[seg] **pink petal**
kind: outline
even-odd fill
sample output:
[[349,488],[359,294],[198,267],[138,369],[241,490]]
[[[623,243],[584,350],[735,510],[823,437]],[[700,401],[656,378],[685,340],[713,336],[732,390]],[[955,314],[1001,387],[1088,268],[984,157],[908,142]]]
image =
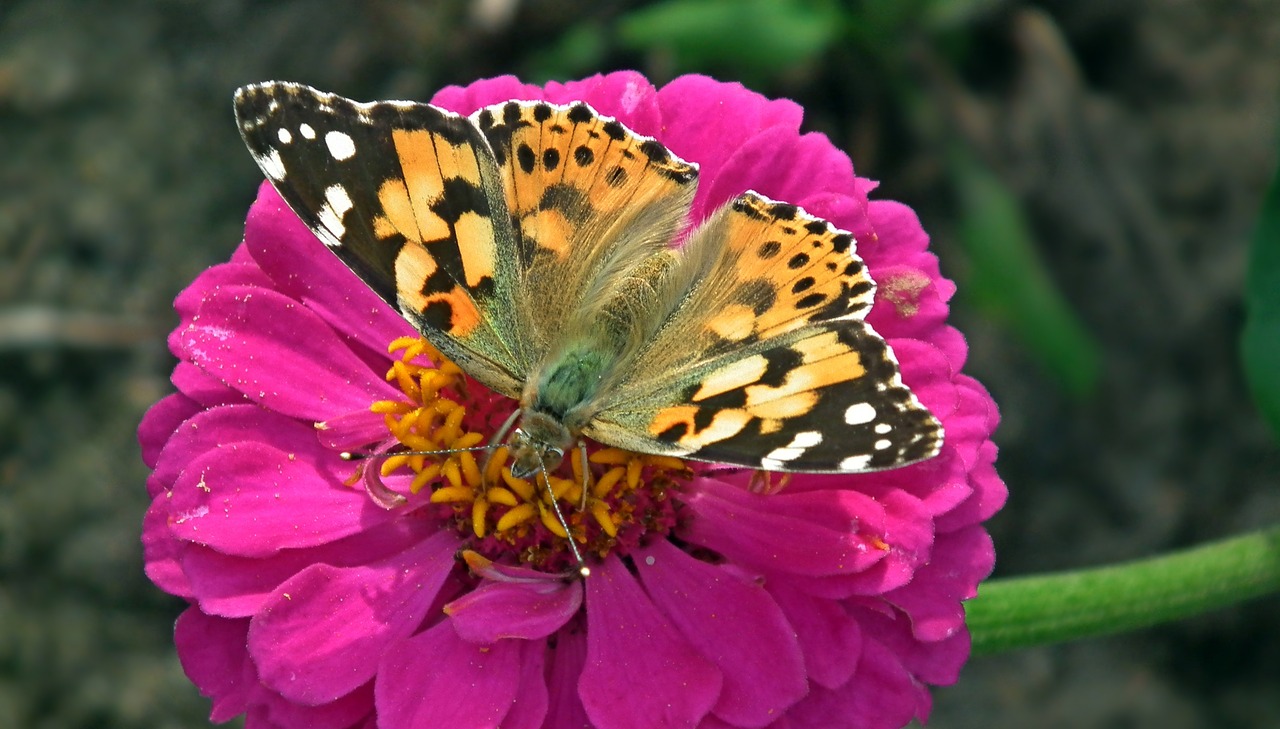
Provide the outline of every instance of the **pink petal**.
[[184,598],[192,597],[192,590],[181,563],[183,544],[174,537],[167,524],[170,513],[167,495],[162,494],[154,497],[144,517],[142,539],[144,554],[144,571],[148,578],[167,593]]
[[283,549],[314,546],[346,537],[392,517],[390,513],[373,506],[363,493],[341,484],[339,462],[320,465],[268,445],[250,442],[228,444],[218,450],[207,452],[192,462],[174,485],[170,505],[170,527],[178,538],[217,549],[223,553],[244,556],[265,556]]
[[314,437],[304,431],[301,435],[296,422],[247,403],[209,407],[196,413],[173,430],[156,460],[153,474],[156,479],[170,488],[195,459],[228,443],[250,440],[273,441],[275,445],[287,449],[299,447],[309,451],[319,451],[317,445],[309,442]]
[[701,654],[715,663],[724,676],[723,688],[712,710],[718,717],[742,727],[763,727],[808,692],[804,659],[794,631],[783,612],[764,589],[723,568],[697,560],[663,539],[633,553],[640,580],[654,603]]
[[808,596],[790,580],[772,580],[765,585],[794,629],[804,657],[809,679],[817,684],[831,688],[842,686],[848,681],[857,667],[863,640],[861,627],[857,620],[852,620],[844,608],[836,601]]
[[722,683],[721,671],[700,655],[657,609],[616,556],[608,557],[587,581],[587,653],[578,693],[593,725],[605,729],[696,726],[716,702]]
[[544,93],[541,87],[520,82],[515,76],[505,75],[479,81],[464,87],[458,86],[447,86],[436,93],[431,100],[432,104],[457,113],[468,115],[481,108],[511,100],[540,100],[544,98]]
[[960,601],[976,596],[978,583],[989,575],[994,565],[994,548],[986,531],[977,526],[958,531],[940,535],[931,561],[917,569],[911,582],[886,594],[884,598],[901,609],[909,616],[914,636],[920,641],[933,642],[945,639],[964,629],[965,615]]
[[586,660],[587,644],[585,633],[578,623],[559,632],[556,636],[555,648],[547,653],[548,664],[546,670],[548,698],[548,708],[545,729],[575,729],[592,726],[579,695],[579,686]]
[[385,522],[340,540],[310,548],[282,550],[274,555],[253,558],[228,555],[197,545],[187,545],[182,556],[182,572],[190,582],[191,596],[206,613],[226,617],[249,617],[259,612],[283,583],[310,565],[321,563],[337,567],[347,567],[376,562],[408,549],[426,537],[435,526],[431,522],[406,518]]
[[759,496],[708,478],[698,482],[699,488],[686,496],[685,501],[693,516],[682,536],[693,543],[710,548],[734,561],[760,569],[815,576],[860,573],[885,557],[885,553],[871,545],[870,538],[882,532],[883,510],[870,499],[855,492],[831,490]]
[[180,361],[175,367],[170,379],[179,392],[205,407],[212,407],[217,405],[248,402],[248,398],[207,373],[191,362]]
[[899,729],[922,711],[927,714],[927,705],[922,708],[918,706],[921,701],[928,702],[928,695],[924,688],[914,682],[894,656],[879,642],[869,638],[865,642],[864,656],[857,672],[846,685],[836,689],[814,686],[810,694],[789,712],[787,718],[798,729]]
[[204,696],[212,699],[211,722],[224,722],[244,712],[257,683],[253,667],[244,648],[248,624],[248,620],[227,620],[208,616],[193,607],[184,611],[175,622],[175,643],[184,671]]
[[[749,139],[762,130],[778,126],[794,131],[799,128],[803,113],[799,106],[788,100],[772,100],[745,89],[740,84],[725,84],[705,76],[685,75],[673,80],[658,91],[658,101],[662,111],[663,131],[657,138],[682,159],[698,162],[703,186],[697,193],[690,218],[695,221],[703,220],[711,210],[707,187],[722,176],[722,168],[730,156]],[[695,118],[698,123],[688,123]]]
[[273,724],[282,728],[305,727],[305,729],[348,729],[364,719],[373,715],[374,710],[373,687],[371,682],[334,701],[317,706],[304,706],[275,696],[265,700],[267,715]]
[[397,398],[401,395],[354,354],[318,316],[281,294],[245,287],[224,287],[205,298],[198,317],[182,334],[182,346],[186,357],[211,375],[269,409],[306,421],[320,421],[342,413],[367,409],[374,400]]
[[542,639],[557,631],[576,614],[582,603],[583,590],[579,581],[546,580],[539,582],[501,582],[486,580],[480,586],[445,606],[445,613],[451,617],[455,629],[463,640],[479,644],[487,644],[508,638]]
[[545,641],[518,641],[522,646],[522,657],[520,663],[520,675],[515,700],[512,707],[503,720],[502,725],[503,729],[541,729],[554,724],[543,724],[548,712],[549,698],[545,674],[548,649]]
[[144,415],[138,429],[138,439],[141,447],[143,463],[149,468],[154,468],[160,453],[170,436],[182,422],[196,414],[201,408],[200,404],[179,393],[174,393],[163,398],[152,406]]
[[447,620],[413,637],[391,645],[380,662],[375,692],[380,729],[425,729],[431,727],[498,727],[511,709],[522,683],[522,641],[506,640],[487,646],[478,646],[459,638]]
[[459,546],[457,534],[451,531],[437,533],[411,549],[367,565],[343,568],[322,564],[311,565],[280,586],[272,598],[251,622],[248,646],[264,683],[288,699],[312,705],[335,700],[375,677],[379,659],[389,647],[412,633],[420,624],[455,564],[454,554]]
[[633,71],[619,71],[561,84],[553,81],[547,84],[545,98],[553,103],[566,104],[579,100],[586,102],[602,114],[613,117],[637,133],[645,136],[660,137],[662,130],[662,118],[658,103],[657,91],[643,75]]
[[968,475],[973,494],[967,501],[938,520],[938,529],[954,530],[967,525],[977,524],[987,519],[1003,506],[1007,498],[1007,488],[995,469],[996,445],[986,440],[982,445],[978,460]]
[[965,662],[969,656],[970,640],[968,631],[963,628],[946,638],[936,641],[921,641],[914,636],[909,620],[896,610],[889,615],[854,607],[850,609],[854,619],[861,623],[868,635],[872,635],[892,653],[905,669],[916,681],[936,685],[949,685],[955,683]]

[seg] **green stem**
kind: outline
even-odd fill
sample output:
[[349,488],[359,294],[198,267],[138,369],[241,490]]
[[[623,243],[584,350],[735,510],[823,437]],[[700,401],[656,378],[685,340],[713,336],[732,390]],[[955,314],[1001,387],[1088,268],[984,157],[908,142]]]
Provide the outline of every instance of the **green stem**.
[[1280,526],[1230,539],[1150,559],[1099,568],[1057,574],[993,580],[981,586],[978,597],[966,604],[967,622],[973,638],[973,654],[979,655],[1126,631],[1187,617],[1280,590]]

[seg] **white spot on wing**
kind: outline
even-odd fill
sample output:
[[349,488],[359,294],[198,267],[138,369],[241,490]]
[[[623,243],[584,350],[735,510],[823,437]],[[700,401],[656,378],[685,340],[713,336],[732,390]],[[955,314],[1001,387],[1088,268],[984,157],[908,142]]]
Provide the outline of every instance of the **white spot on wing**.
[[889,433],[893,429],[892,426],[887,423],[879,423],[874,426],[874,430],[877,434],[881,434],[881,435]]
[[284,165],[281,157],[279,151],[275,149],[271,149],[266,155],[255,155],[255,159],[259,166],[268,177],[273,180],[278,182],[284,179],[286,174]]
[[891,441],[887,439],[878,439],[874,444],[875,450],[883,450],[889,448],[891,445]]
[[808,449],[822,442],[822,434],[816,431],[805,431],[796,434],[788,445],[773,450],[761,460],[762,467],[768,469],[775,469],[783,467],[785,463],[800,457]]
[[314,140],[316,137],[315,129],[306,123],[301,123],[299,126],[299,131],[304,138],[308,140]]
[[875,408],[870,403],[864,402],[860,402],[849,406],[845,413],[845,420],[848,425],[858,425],[867,423],[873,421],[876,417],[877,413]]
[[338,161],[343,161],[349,159],[355,155],[356,149],[353,141],[350,136],[343,132],[334,130],[326,133],[325,138],[325,142],[333,158]]
[[287,128],[280,128],[277,133],[277,137],[282,144],[289,144],[292,140],[292,135]]
[[856,472],[866,470],[871,457],[865,454],[861,455],[850,456],[842,460],[839,465],[840,470],[846,472]]
[[318,219],[322,226],[332,234],[332,239],[328,236],[322,236],[322,240],[329,246],[334,247],[340,244],[340,238],[346,233],[342,218],[353,206],[351,199],[345,189],[340,185],[332,185],[325,190],[325,202],[321,207],[318,213]]

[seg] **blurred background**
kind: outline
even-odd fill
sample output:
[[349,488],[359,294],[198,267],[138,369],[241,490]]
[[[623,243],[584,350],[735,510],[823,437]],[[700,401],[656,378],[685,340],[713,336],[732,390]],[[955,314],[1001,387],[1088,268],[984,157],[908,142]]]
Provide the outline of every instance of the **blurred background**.
[[[52,729],[203,727],[209,706],[183,676],[172,646],[172,621],[182,606],[144,580],[138,534],[147,496],[134,431],[144,409],[170,390],[164,335],[176,322],[170,301],[200,270],[231,255],[261,176],[236,135],[229,101],[238,84],[275,78],[301,81],[354,98],[428,98],[441,86],[509,72],[535,83],[633,67],[659,85],[684,72],[706,73],[803,104],[807,130],[823,131],[852,156],[858,174],[882,181],[877,196],[906,202],[918,212],[948,275],[960,284],[952,316],[972,346],[967,371],[987,384],[1002,408],[1000,471],[1010,487],[1010,505],[992,521],[1000,577],[1103,564],[1151,555],[1280,521],[1280,454],[1245,385],[1239,354],[1249,238],[1275,161],[1280,80],[1280,5],[1272,0],[1066,0],[1038,3],[991,0],[691,0],[604,2],[596,0],[377,0],[367,3],[228,0],[0,0],[0,727]],[[1125,636],[974,659],[955,687],[938,690],[932,727],[1280,727],[1280,599],[1273,598]]]

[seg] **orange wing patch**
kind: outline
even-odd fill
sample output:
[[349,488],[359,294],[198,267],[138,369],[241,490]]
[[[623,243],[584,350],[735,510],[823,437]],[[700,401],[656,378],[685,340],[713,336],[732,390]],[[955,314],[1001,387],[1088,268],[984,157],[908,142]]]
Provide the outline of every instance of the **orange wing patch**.
[[707,330],[718,338],[734,342],[778,336],[810,322],[844,318],[862,318],[874,300],[875,285],[861,260],[854,253],[853,236],[809,215],[794,205],[775,202],[749,191],[731,202],[708,225],[707,232],[721,239],[726,249],[720,264],[726,276],[736,281],[735,294],[707,323]]
[[679,196],[681,189],[694,184],[697,166],[681,161],[655,140],[637,135],[615,120],[601,116],[583,102],[561,107],[544,102],[510,102],[480,111],[475,121],[488,138],[503,172],[506,198],[529,257],[542,250],[564,258],[587,234],[594,239],[608,239],[612,227],[625,223],[659,201]]

